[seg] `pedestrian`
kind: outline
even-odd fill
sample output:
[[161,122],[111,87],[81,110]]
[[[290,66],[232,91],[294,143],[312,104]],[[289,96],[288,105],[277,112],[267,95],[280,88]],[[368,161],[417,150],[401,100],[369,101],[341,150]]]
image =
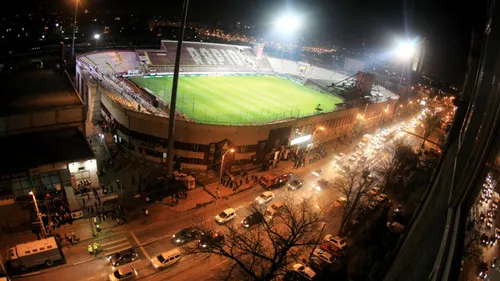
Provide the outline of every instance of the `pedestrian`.
[[99,205],[101,205],[101,201],[100,197],[97,197],[97,202],[98,200]]
[[85,198],[82,197],[83,208],[84,206],[85,208],[86,203],[85,205]]
[[98,205],[99,206],[97,201],[93,202],[95,203],[96,213],[98,209]]
[[241,179],[240,178],[239,185],[240,187],[243,183],[243,180]]

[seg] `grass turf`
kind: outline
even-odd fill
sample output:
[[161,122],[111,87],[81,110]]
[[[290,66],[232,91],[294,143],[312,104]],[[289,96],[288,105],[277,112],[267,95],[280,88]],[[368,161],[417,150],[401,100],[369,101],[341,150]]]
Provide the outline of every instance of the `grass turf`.
[[[308,116],[315,114],[315,109],[319,103],[325,112],[333,110],[336,103],[341,103],[342,99],[329,94],[324,94],[284,78],[273,76],[180,76],[177,100],[177,111],[184,113],[187,117],[199,122],[217,124],[260,124],[290,118]],[[172,77],[142,77],[130,79],[135,83],[151,91],[157,96],[170,104]]]

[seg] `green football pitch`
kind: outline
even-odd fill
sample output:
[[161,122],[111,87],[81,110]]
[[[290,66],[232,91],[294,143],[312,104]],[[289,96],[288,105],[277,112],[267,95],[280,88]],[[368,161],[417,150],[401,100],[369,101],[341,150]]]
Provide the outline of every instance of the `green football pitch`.
[[[315,110],[319,104],[324,113],[334,110],[335,104],[342,103],[342,99],[333,95],[321,93],[285,78],[274,76],[181,76],[179,80],[177,102],[177,111],[184,113],[187,117],[201,123],[242,125],[247,124],[261,124],[286,119],[313,115],[319,112]],[[141,77],[131,79],[134,83],[147,89],[166,102],[170,104],[172,77]]]

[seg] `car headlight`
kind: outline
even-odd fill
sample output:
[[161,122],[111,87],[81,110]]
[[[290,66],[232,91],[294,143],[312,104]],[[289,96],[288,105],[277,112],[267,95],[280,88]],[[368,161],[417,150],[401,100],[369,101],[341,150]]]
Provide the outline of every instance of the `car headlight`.
[[174,238],[177,236],[174,234],[171,236]]
[[181,241],[181,239],[176,239],[175,241],[178,243],[182,242]]
[[222,219],[218,219],[219,222],[223,222],[223,220]]
[[154,268],[158,268],[158,265],[154,264],[153,263]]

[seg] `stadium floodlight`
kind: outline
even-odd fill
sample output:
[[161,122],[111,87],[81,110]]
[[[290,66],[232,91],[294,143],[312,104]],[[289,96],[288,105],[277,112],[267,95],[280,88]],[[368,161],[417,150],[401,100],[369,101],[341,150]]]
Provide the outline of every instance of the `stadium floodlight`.
[[301,25],[301,19],[299,16],[291,14],[284,14],[276,19],[275,24],[276,28],[277,28],[282,32],[292,33],[299,29]]
[[395,50],[396,53],[399,58],[407,59],[411,57],[415,54],[417,46],[415,40],[405,40],[403,41],[399,41],[397,46]]
[[100,34],[94,34],[94,36],[93,36],[95,40],[95,49],[97,52],[98,46],[98,39],[100,38]]

